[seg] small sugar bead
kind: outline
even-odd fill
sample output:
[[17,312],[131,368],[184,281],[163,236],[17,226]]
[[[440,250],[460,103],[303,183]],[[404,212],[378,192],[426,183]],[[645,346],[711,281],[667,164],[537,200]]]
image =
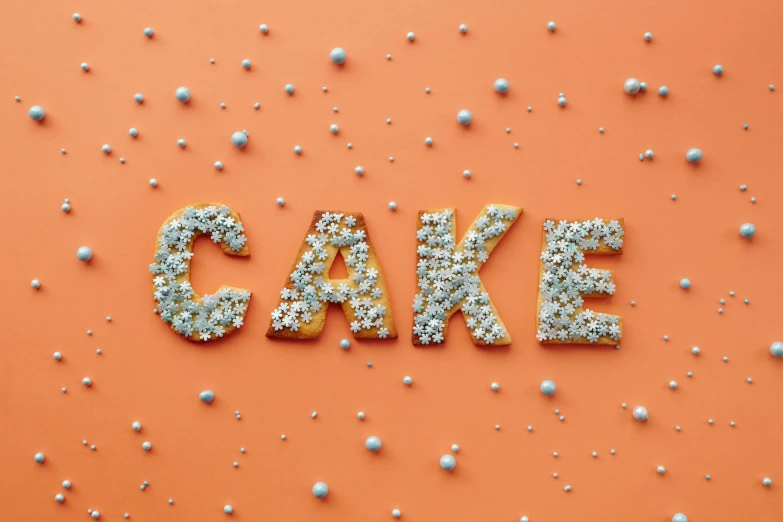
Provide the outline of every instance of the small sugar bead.
[[778,358],[783,358],[783,343],[779,342],[773,342],[770,346],[769,351],[772,356]]
[[627,404],[626,403],[622,403],[621,406],[624,410],[625,409],[627,408]]
[[138,130],[135,128],[130,128],[129,131],[129,136],[134,137],[136,137],[138,134]]
[[64,480],[61,485],[65,489],[70,489],[72,485],[71,481],[69,480]]
[[393,157],[389,157],[389,161],[392,162],[394,162],[394,157],[392,156]]
[[614,455],[616,454],[616,450],[615,449],[611,449],[610,452],[610,454]]
[[91,386],[92,383],[91,378],[88,377],[84,377],[82,380],[82,384],[87,387]]
[[232,465],[234,468],[238,468],[239,464],[238,462],[233,462]]
[[401,516],[401,511],[398,509],[393,509],[392,512],[392,516],[395,518],[400,518]]
[[155,187],[157,187],[158,183],[157,179],[153,178],[152,177],[149,181],[149,185],[154,188]]
[[338,47],[331,49],[329,56],[332,62],[339,65],[344,64],[347,58],[347,53],[343,48]]
[[566,492],[570,492],[572,488],[570,487],[572,486],[568,485],[564,487],[564,491]]
[[709,419],[708,422],[708,424],[712,425],[714,424],[714,420],[713,419]]
[[285,92],[289,94],[293,94],[295,90],[295,88],[293,84],[286,84],[285,87]]
[[45,111],[42,106],[35,105],[29,108],[28,113],[29,117],[35,121],[42,121],[45,117]]
[[186,145],[186,140],[181,138],[177,141],[177,145],[181,148],[184,148]]
[[393,211],[397,209],[397,205],[396,202],[392,201],[388,203],[388,208]]
[[676,194],[672,194],[671,196],[671,200],[676,200],[677,198]]
[[83,62],[80,64],[80,68],[84,71],[86,72],[89,71],[90,67],[88,63],[87,62]]
[[715,75],[719,76],[723,74],[723,66],[719,64],[717,65],[715,65],[712,70]]
[[282,434],[280,438],[281,438],[281,440],[285,441],[286,439],[286,435],[284,434]]
[[352,143],[348,143],[347,146],[348,149],[352,149],[353,147]]
[[413,382],[413,380],[411,376],[405,376],[403,379],[403,384],[407,386],[411,386]]
[[509,86],[509,82],[504,78],[498,78],[494,83],[494,90],[501,94],[508,92]]
[[499,383],[495,382],[492,382],[490,386],[491,390],[494,391],[499,391],[500,387]]
[[603,134],[605,132],[603,127],[601,127],[598,129],[599,133]]
[[211,390],[205,390],[199,393],[199,399],[203,402],[208,404],[212,402],[213,401],[215,397],[215,393]]
[[675,427],[675,430],[678,432],[682,431],[681,430],[680,426],[679,425]]
[[221,102],[219,106],[220,106],[221,109],[225,109],[226,108],[226,104]]
[[729,360],[730,359],[726,356],[724,356],[722,360],[724,361],[722,362],[728,362]]
[[770,487],[772,484],[772,479],[768,477],[764,477],[762,481],[762,485],[765,487]]
[[326,483],[322,482],[316,482],[312,488],[312,494],[317,498],[325,498],[328,494],[328,487]]
[[581,179],[577,179],[576,182],[577,185],[581,185],[582,183]]
[[72,18],[75,22],[79,23],[82,19],[81,15],[77,12],[75,13],[73,13]]
[[660,464],[657,468],[657,473],[662,475],[665,474],[665,467],[661,465]]
[[650,149],[647,149],[644,154],[646,158],[651,159],[654,157],[654,151]]
[[346,338],[343,338],[340,342],[339,344],[340,346],[343,350],[347,350],[350,348],[351,344],[350,340]]
[[598,457],[598,453],[594,451],[593,451],[591,455],[592,455],[593,458],[597,458]]
[[154,32],[152,28],[148,27],[143,30],[144,37],[145,36],[151,38],[154,34]]
[[689,371],[686,375],[689,377],[692,377],[693,376],[693,372]]
[[285,202],[284,198],[280,197],[279,196],[276,200],[276,204],[279,206],[284,206]]
[[224,513],[227,514],[232,514],[233,512],[233,507],[230,505],[225,505],[223,509]]
[[101,148],[101,149],[104,154],[108,154],[111,152],[111,148],[109,144],[104,144]]
[[138,432],[141,430],[142,426],[140,422],[138,421],[134,421],[132,424],[132,430],[136,432]]
[[465,24],[461,24],[459,27],[459,32],[464,34],[467,33],[468,29],[467,25]]
[[148,452],[149,451],[152,449],[152,444],[148,441],[146,441],[142,443],[142,448],[143,450]]
[[651,32],[645,32],[643,38],[644,36],[644,40],[648,42],[652,40],[652,36],[653,36]]
[[730,424],[731,427],[735,427],[735,425],[736,425],[734,421],[731,421]]
[[300,155],[301,155],[302,151],[302,147],[299,145],[295,145],[293,151],[294,149],[295,154]]
[[45,459],[45,455],[41,452],[39,452],[34,455],[34,461],[37,463],[43,463]]
[[430,137],[426,137],[425,140],[425,144],[429,146],[432,145],[433,141],[434,140]]
[[41,285],[40,281],[37,279],[33,279],[30,284],[32,289],[39,289]]
[[386,57],[387,60],[391,60],[392,59],[392,55],[391,54],[387,54]]
[[700,353],[700,348],[697,346],[693,346],[691,350],[692,354],[697,355],[701,354]]
[[658,88],[658,93],[661,97],[665,97],[668,96],[669,92],[669,88],[666,86],[662,86]]
[[648,410],[643,406],[636,406],[633,410],[633,417],[638,421],[647,421],[649,417]]
[[169,505],[173,505],[174,502],[173,499],[169,499],[168,502]]
[[469,125],[472,121],[472,114],[469,110],[463,109],[458,112],[457,117],[457,121],[462,125]]
[[101,349],[97,349],[96,352],[97,355],[101,355],[102,354],[102,350]]
[[555,394],[556,390],[556,385],[553,381],[549,380],[544,380],[540,385],[540,390],[544,395],[551,396]]
[[466,169],[466,170],[463,171],[463,177],[468,178],[472,177],[471,176],[471,171]]
[[454,469],[456,465],[456,459],[451,455],[446,454],[441,457],[439,462],[440,466],[443,470],[450,471]]
[[360,411],[360,412],[357,413],[357,418],[360,420],[364,420],[366,416],[365,413]]
[[567,100],[564,96],[560,96],[557,101],[558,105],[562,107],[566,106],[567,102]]
[[744,124],[743,127],[744,130],[748,130],[749,129],[749,125],[748,124]]
[[361,176],[364,174],[364,170],[363,167],[359,166],[357,166],[354,170],[357,175]]
[[646,91],[648,87],[648,85],[647,83],[642,81],[639,85],[642,92]]
[[88,336],[91,336],[92,335],[92,331],[91,330],[87,330],[87,332],[86,332]]
[[175,98],[183,103],[187,103],[191,98],[191,93],[187,87],[182,86],[175,89]]
[[673,380],[669,382],[669,388],[672,389],[677,389],[678,387],[678,383],[675,381]]
[[266,34],[269,32],[269,28],[267,24],[261,24],[259,27],[259,29],[262,34]]
[[81,261],[86,262],[91,260],[93,254],[91,249],[86,246],[82,246],[77,249],[77,258]]
[[251,61],[248,59],[243,59],[241,63],[242,67],[245,69],[250,69],[251,65]]
[[415,40],[415,33],[413,32],[408,32],[406,36],[407,39],[412,42],[413,41]]
[[751,223],[745,223],[740,226],[739,231],[741,236],[745,238],[750,238],[754,236],[756,232],[755,226]]
[[547,23],[547,28],[550,32],[554,32],[556,29],[556,23],[553,21],[551,21]]
[[689,289],[691,285],[690,279],[684,278],[680,280],[680,284],[681,288],[685,289]]
[[711,477],[708,473],[705,477],[706,480],[709,481],[711,480]]
[[428,87],[425,88],[425,93],[429,94],[431,91],[432,90]]
[[241,148],[245,147],[248,141],[248,137],[246,133],[242,131],[237,131],[232,134],[231,139],[232,144],[237,148]]
[[260,108],[260,103],[256,102],[253,106],[254,109],[257,110]]
[[134,99],[137,103],[141,103],[144,101],[144,97],[143,94],[139,93],[137,93],[134,95]]
[[625,92],[629,94],[636,94],[640,89],[640,81],[635,78],[630,78],[625,81],[623,88]]
[[311,414],[311,418],[315,419],[317,416],[318,415],[316,411],[313,411]]
[[[332,134],[336,134],[339,132],[339,128],[337,124],[331,124],[329,129]],[[336,107],[335,108],[336,110]]]
[[123,164],[125,163],[125,160],[122,156],[119,160],[120,163]]
[[380,450],[382,446],[382,442],[377,436],[371,436],[366,439],[365,444],[365,448],[373,452],[376,452]]

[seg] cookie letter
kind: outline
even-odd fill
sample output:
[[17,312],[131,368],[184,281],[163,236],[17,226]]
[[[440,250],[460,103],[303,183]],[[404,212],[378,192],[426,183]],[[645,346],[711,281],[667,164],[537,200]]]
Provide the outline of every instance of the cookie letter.
[[418,292],[414,298],[413,307],[415,314],[412,338],[415,345],[445,342],[449,318],[457,311],[461,311],[472,334],[472,339],[475,345],[509,345],[511,339],[478,274],[481,267],[521,212],[522,208],[505,205],[487,205],[482,210],[460,242],[455,245],[455,209],[442,209],[419,212],[417,227],[418,254],[419,260],[417,266]]
[[150,271],[153,275],[154,298],[157,303],[157,311],[163,321],[169,324],[174,331],[195,342],[208,342],[224,336],[241,327],[250,301],[250,291],[222,285],[215,295],[197,295],[190,284],[190,261],[193,256],[192,246],[196,238],[203,234],[209,235],[213,242],[219,243],[225,255],[248,256],[249,250],[239,214],[227,206],[215,203],[203,203],[182,208],[166,219],[158,233],[154,261],[150,266]]
[[622,325],[621,317],[598,313],[583,307],[584,297],[606,297],[614,293],[615,285],[612,281],[612,271],[590,268],[584,264],[586,254],[603,255],[621,254],[623,245],[623,219],[607,220],[597,218],[591,221],[561,221],[547,220],[544,224],[542,251],[540,258],[540,280],[537,310],[537,338],[541,344],[590,344],[615,345],[621,339]]
[[[385,282],[378,258],[368,236],[366,224],[362,214],[332,211],[316,211],[281,293],[279,304],[272,313],[271,323],[267,332],[267,337],[294,339],[313,339],[319,337],[324,327],[328,303],[340,303],[355,338],[396,338],[397,334]],[[332,280],[327,276],[338,253],[342,256],[350,278],[343,280]]]

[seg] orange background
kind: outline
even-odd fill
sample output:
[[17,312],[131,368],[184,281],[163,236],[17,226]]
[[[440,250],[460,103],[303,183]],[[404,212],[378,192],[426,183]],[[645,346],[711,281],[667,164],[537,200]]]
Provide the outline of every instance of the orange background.
[[[0,519],[11,521],[78,521],[97,508],[105,520],[165,521],[226,520],[221,508],[232,503],[236,521],[384,521],[396,507],[409,522],[467,521],[596,522],[625,520],[667,522],[680,510],[693,522],[725,520],[778,521],[783,515],[782,362],[768,355],[769,343],[783,339],[780,323],[781,181],[779,169],[781,94],[767,85],[783,81],[779,27],[783,4],[770,1],[557,2],[363,1],[316,2],[6,2],[4,3],[0,87],[0,204],[6,221],[0,270],[4,331],[0,362]],[[314,343],[268,341],[263,335],[298,246],[316,208],[362,211],[384,269],[401,338],[390,342],[354,342],[349,352],[337,346],[350,332],[339,308],[330,309],[323,337]],[[514,340],[509,348],[476,349],[461,318],[454,318],[443,347],[414,348],[409,338],[415,282],[415,219],[418,209],[456,207],[460,236],[485,203],[517,204],[525,210],[480,274]],[[622,348],[543,347],[535,342],[535,308],[542,221],[594,217],[626,218],[624,255],[588,258],[589,265],[615,269],[618,292],[594,308],[624,317]],[[204,294],[226,283],[254,292],[244,327],[223,341],[201,347],[182,340],[154,315],[149,272],[157,228],[177,208],[200,201],[220,201],[242,213],[252,257],[231,259],[204,239],[195,244],[194,289]],[[648,82],[649,91],[631,98],[621,88],[629,76]],[[453,474],[437,466],[453,442],[461,446]],[[245,128],[251,137],[244,151],[231,146],[230,133]],[[346,48],[349,62],[338,68],[327,57],[334,46]],[[316,480],[330,484],[328,500],[319,502],[309,491]],[[649,423],[634,422],[630,409],[640,403],[650,409]],[[539,383],[549,377],[559,386],[552,399],[538,393]],[[684,160],[688,148],[700,147],[706,156],[698,167]],[[188,85],[194,98],[185,106],[172,95],[177,86]],[[463,129],[454,118],[462,107],[473,111],[473,125]],[[749,241],[737,234],[743,222],[754,222],[759,232]],[[507,96],[496,95],[491,84],[500,76],[511,82]],[[41,125],[26,116],[35,103],[48,111]],[[378,455],[363,448],[370,434],[384,441]],[[80,244],[94,249],[90,264],[75,259]],[[210,407],[197,400],[206,387],[218,394]],[[637,155],[650,147],[656,159],[640,162]],[[683,276],[694,282],[689,292],[677,286]],[[555,104],[560,91],[569,98],[566,109]],[[726,67],[722,78],[710,72],[716,62]],[[47,454],[43,466],[32,461],[37,450]],[[663,84],[671,89],[665,100],[655,92]],[[67,196],[73,211],[59,211]]]

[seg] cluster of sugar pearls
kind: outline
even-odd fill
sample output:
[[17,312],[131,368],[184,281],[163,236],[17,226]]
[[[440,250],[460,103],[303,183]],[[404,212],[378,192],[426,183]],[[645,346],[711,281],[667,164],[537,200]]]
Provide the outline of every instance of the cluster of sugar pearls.
[[616,341],[620,339],[621,333],[617,317],[605,314],[598,314],[588,309],[580,310],[584,302],[582,295],[600,293],[613,294],[615,290],[610,271],[590,268],[584,264],[585,252],[598,250],[601,241],[614,251],[622,248],[624,232],[620,223],[615,219],[607,223],[599,217],[591,221],[577,222],[560,221],[557,225],[551,219],[544,223],[547,245],[540,255],[544,266],[539,287],[543,300],[539,314],[539,328],[536,337],[541,341],[558,339],[577,341],[585,339],[593,344],[606,335]]
[[[385,338],[390,332],[382,325],[386,311],[385,305],[374,302],[383,297],[381,289],[377,287],[379,271],[367,266],[370,247],[365,240],[367,236],[364,230],[355,228],[357,221],[355,217],[338,213],[324,212],[315,227],[318,234],[310,234],[305,238],[310,249],[303,253],[290,278],[293,288],[286,287],[281,290],[281,303],[272,313],[272,327],[276,330],[288,329],[294,332],[298,331],[301,322],[308,323],[312,320],[312,313],[320,311],[324,303],[343,303],[348,301],[353,312],[355,320],[349,326],[354,333],[377,328],[378,337]],[[352,268],[355,287],[344,282],[335,287],[331,282],[325,281],[321,274],[325,273],[325,262],[330,257],[325,247],[328,243],[336,248],[349,247],[350,255],[344,260],[347,267]]]
[[413,309],[415,313],[413,332],[422,344],[440,343],[444,341],[443,331],[449,311],[464,301],[460,309],[466,317],[466,322],[475,338],[488,344],[504,337],[507,332],[497,323],[497,318],[492,312],[489,294],[480,290],[480,278],[476,275],[479,268],[489,257],[486,248],[486,240],[503,234],[507,227],[506,221],[516,220],[516,211],[512,209],[505,210],[490,204],[485,214],[476,219],[475,230],[470,230],[466,235],[462,250],[457,251],[451,223],[452,210],[435,213],[425,213],[420,218],[422,226],[417,233],[419,259],[417,269],[419,293],[414,298]]
[[197,234],[208,234],[215,243],[224,243],[237,253],[246,245],[243,224],[231,217],[229,207],[208,206],[202,209],[197,209],[191,206],[186,209],[181,217],[175,219],[164,225],[158,241],[159,249],[155,255],[155,263],[150,265],[150,272],[157,275],[153,281],[155,288],[154,297],[158,304],[157,309],[162,320],[171,324],[178,333],[190,337],[196,332],[203,341],[223,336],[227,326],[241,327],[250,297],[250,292],[222,288],[214,295],[205,295],[198,301],[188,280],[179,281],[178,276],[189,273],[188,261],[194,256],[189,247]]

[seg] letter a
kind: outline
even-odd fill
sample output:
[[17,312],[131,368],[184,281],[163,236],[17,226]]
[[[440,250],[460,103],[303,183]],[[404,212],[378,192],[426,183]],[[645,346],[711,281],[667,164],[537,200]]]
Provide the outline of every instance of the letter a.
[[[284,287],[281,291],[279,304],[272,313],[272,319],[266,335],[270,337],[293,339],[313,339],[320,336],[325,322],[328,303],[340,303],[355,338],[396,338],[397,336],[385,282],[378,259],[369,238],[365,221],[362,214],[357,212],[315,211],[311,224]],[[350,278],[343,280],[331,280],[327,275],[338,253],[342,255]]]
[[417,227],[418,254],[419,260],[417,266],[418,292],[414,298],[413,307],[415,314],[412,338],[415,345],[445,342],[449,317],[460,310],[472,335],[473,343],[477,345],[509,345],[511,339],[478,274],[479,270],[522,211],[521,207],[502,205],[487,205],[482,210],[460,242],[455,245],[455,209],[441,209],[419,212]]
[[615,292],[612,270],[593,269],[584,264],[585,255],[606,255],[621,254],[623,245],[623,219],[611,220],[597,218],[591,221],[561,221],[547,220],[544,224],[542,251],[540,258],[540,280],[537,311],[537,339],[544,344],[588,344],[615,345],[622,338],[622,317],[594,312],[583,307],[585,297],[607,297]]
[[220,244],[224,254],[236,256],[249,256],[249,250],[239,214],[227,206],[213,203],[202,203],[180,209],[166,219],[158,233],[156,251],[150,271],[153,275],[154,298],[157,302],[157,311],[163,321],[169,324],[174,331],[195,342],[208,342],[229,334],[242,326],[251,295],[247,290],[222,285],[216,294],[201,296],[194,292],[190,282],[190,261],[193,257],[192,246],[196,238],[203,234],[209,235],[213,242]]

